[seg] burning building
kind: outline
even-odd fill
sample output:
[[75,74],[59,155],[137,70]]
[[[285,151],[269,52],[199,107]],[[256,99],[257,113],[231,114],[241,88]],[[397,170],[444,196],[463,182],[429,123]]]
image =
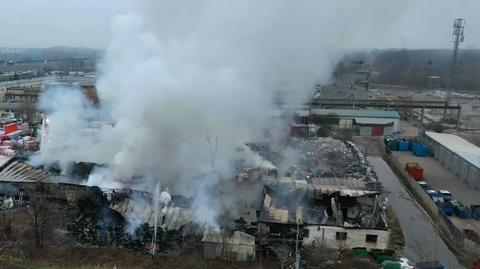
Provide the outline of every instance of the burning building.
[[292,180],[288,178],[266,186],[264,190],[264,199],[260,210],[258,224],[259,236],[262,243],[267,243],[275,238],[294,239],[298,232],[302,238],[304,245],[316,245],[329,248],[347,248],[362,247],[384,249],[388,246],[389,231],[381,202],[379,198],[380,191],[376,182],[366,182],[354,179],[322,178],[314,178],[309,182],[302,180]]

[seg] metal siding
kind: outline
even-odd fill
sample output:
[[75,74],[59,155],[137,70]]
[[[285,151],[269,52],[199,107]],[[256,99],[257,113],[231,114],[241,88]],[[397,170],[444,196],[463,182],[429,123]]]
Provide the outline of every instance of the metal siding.
[[385,126],[384,129],[384,134],[385,136],[389,135],[393,135],[393,126]]
[[382,126],[374,126],[376,127],[372,127],[372,136],[383,136],[384,134],[384,127]]
[[431,142],[431,146],[435,159],[439,162],[445,167],[464,181],[470,186],[476,189],[480,189],[480,169],[474,165],[467,161],[457,154],[451,151],[441,144],[427,137],[427,140]]
[[372,132],[372,128],[368,126],[360,126],[359,131],[360,131],[360,135],[363,136],[371,136]]

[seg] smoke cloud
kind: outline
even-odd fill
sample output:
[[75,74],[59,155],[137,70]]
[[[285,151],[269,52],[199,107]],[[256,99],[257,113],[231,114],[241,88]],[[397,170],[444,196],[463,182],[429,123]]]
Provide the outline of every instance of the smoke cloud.
[[[233,177],[233,159],[239,146],[251,141],[263,139],[263,130],[274,125],[270,118],[273,101],[281,92],[282,98],[290,104],[300,104],[313,90],[316,83],[329,81],[335,61],[341,56],[338,48],[351,46],[357,39],[372,38],[366,32],[388,30],[389,21],[401,15],[407,4],[389,2],[387,14],[381,10],[387,6],[383,1],[372,1],[372,9],[354,1],[340,1],[326,5],[320,1],[232,1],[211,0],[207,1],[142,1],[135,13],[115,16],[111,24],[113,37],[99,68],[100,74],[96,85],[100,101],[100,108],[89,106],[78,90],[62,89],[47,91],[40,103],[50,121],[46,140],[42,144],[42,152],[31,161],[40,164],[61,163],[63,167],[72,162],[96,162],[106,165],[91,175],[88,183],[103,186],[122,186],[152,189],[159,183],[162,189],[168,188],[174,193],[195,196],[194,208],[201,221],[211,221],[228,202],[219,207],[219,199],[230,200],[241,194],[230,193],[226,199],[211,194],[218,184]],[[367,18],[367,31],[350,17]],[[273,166],[250,153],[254,164]],[[389,13],[388,21],[383,17]]]

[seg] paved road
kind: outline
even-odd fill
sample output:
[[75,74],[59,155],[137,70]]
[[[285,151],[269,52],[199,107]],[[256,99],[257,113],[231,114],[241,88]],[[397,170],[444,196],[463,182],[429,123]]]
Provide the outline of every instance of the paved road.
[[385,161],[380,157],[376,157],[370,156],[367,159],[383,186],[391,205],[397,216],[404,234],[406,243],[403,255],[408,258],[414,261],[427,260],[433,260],[435,256],[448,269],[465,268],[459,264],[456,258],[439,236],[437,235],[433,226],[427,218],[423,210],[421,210],[412,197],[408,193]]

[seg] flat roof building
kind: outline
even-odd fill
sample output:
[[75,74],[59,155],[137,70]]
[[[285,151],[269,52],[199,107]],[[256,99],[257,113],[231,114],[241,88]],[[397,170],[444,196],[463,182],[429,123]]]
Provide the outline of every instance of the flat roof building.
[[424,137],[431,149],[431,151],[435,158],[443,165],[469,184],[471,186],[476,189],[480,189],[480,148],[473,144],[458,136],[453,134],[440,133],[425,131]]
[[391,135],[399,131],[400,114],[396,111],[375,110],[365,109],[361,110],[349,109],[314,109],[299,111],[296,114],[302,123],[308,123],[337,125],[341,129],[353,129],[363,136],[376,136]]

